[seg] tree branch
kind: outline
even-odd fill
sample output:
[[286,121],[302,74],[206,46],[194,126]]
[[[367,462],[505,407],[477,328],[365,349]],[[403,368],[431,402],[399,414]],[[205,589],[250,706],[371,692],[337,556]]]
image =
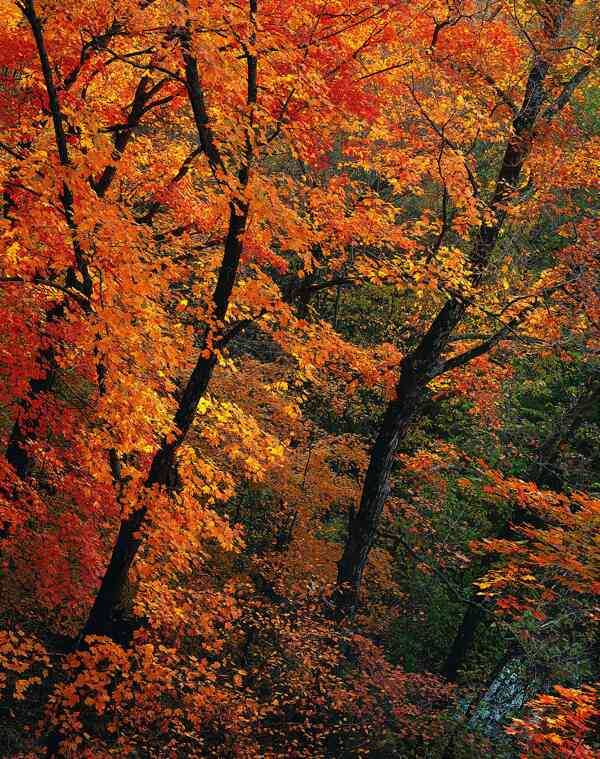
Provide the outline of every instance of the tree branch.
[[[64,118],[62,113],[43,34],[41,22],[36,12],[33,0],[25,0],[24,4],[20,7],[30,25],[34,38],[41,66],[49,102],[54,129],[57,148],[61,165],[67,167],[70,163],[66,137],[63,124]],[[92,282],[84,255],[78,237],[77,229],[74,218],[73,195],[68,183],[63,180],[63,192],[59,195],[64,211],[66,220],[70,230],[77,267],[83,281],[78,280],[72,267],[67,271],[67,283],[89,298],[92,291]]]
[[564,86],[560,94],[552,104],[544,111],[543,118],[550,124],[552,119],[567,105],[571,97],[579,85],[585,80],[598,64],[600,59],[598,54],[594,61],[581,67]]
[[115,19],[104,33],[93,37],[83,44],[79,62],[64,79],[62,85],[62,90],[67,90],[74,84],[78,77],[83,66],[91,55],[93,51],[99,51],[106,48],[107,42],[113,37],[122,34],[120,23]]
[[[505,324],[494,334],[475,347],[466,351],[443,362],[439,368],[433,376],[435,377],[467,364],[472,360],[488,352],[498,343],[507,339],[515,339],[515,328],[524,321],[527,316],[538,307],[538,305],[550,295],[563,287],[562,283],[554,287],[549,288],[535,295],[523,296],[533,298],[533,302],[525,306],[518,314]],[[517,339],[522,339],[522,335],[516,335]],[[466,336],[462,339],[473,339],[472,337]]]
[[208,160],[212,170],[215,175],[228,173],[209,123],[209,118],[202,87],[200,81],[197,62],[191,51],[191,41],[189,32],[182,32],[182,49],[185,68],[185,83],[193,113],[201,147]]
[[91,304],[90,300],[78,291],[74,291],[65,286],[53,281],[37,277],[30,281],[14,276],[16,277],[0,277],[0,284],[19,284],[37,286],[42,286],[54,289],[61,292],[76,301],[79,306],[88,314],[91,310]]
[[[143,75],[138,83],[130,108],[126,124],[106,128],[106,131],[115,131],[113,159],[117,162],[125,150],[133,135],[133,130],[139,126],[142,118],[151,108],[169,101],[171,96],[158,101],[150,102],[152,97],[169,81],[165,78],[146,90],[151,81],[149,76]],[[90,181],[92,188],[99,197],[103,197],[109,188],[116,174],[116,168],[115,164],[109,164],[104,169],[99,179],[95,180],[91,176]]]

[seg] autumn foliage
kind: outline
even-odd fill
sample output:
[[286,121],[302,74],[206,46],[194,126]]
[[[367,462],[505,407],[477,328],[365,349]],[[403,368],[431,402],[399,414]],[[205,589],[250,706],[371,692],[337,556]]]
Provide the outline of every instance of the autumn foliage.
[[[0,632],[0,755],[8,757],[419,757],[591,757],[599,755],[599,617],[600,265],[598,62],[600,17],[594,0],[353,0],[278,2],[270,0],[0,0]],[[499,684],[509,682],[508,707],[498,707]]]

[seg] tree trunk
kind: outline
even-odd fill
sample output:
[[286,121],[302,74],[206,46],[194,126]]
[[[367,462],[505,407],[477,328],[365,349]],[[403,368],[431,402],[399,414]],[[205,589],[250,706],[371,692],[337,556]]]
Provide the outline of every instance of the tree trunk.
[[[108,566],[88,618],[81,635],[106,635],[116,640],[128,640],[129,626],[124,619],[122,605],[128,582],[129,570],[142,542],[140,531],[147,515],[147,505],[142,505],[134,510],[121,524]],[[165,438],[153,458],[145,485],[144,497],[154,485],[174,492],[177,484],[176,454],[191,428],[199,402],[206,392],[216,361],[215,349],[219,344],[219,336],[211,333],[213,348],[208,357],[203,355],[209,344],[209,328],[207,327],[196,365],[188,380],[174,417],[175,439],[168,442]],[[213,298],[216,318],[221,322],[226,313],[242,250],[242,240],[247,218],[247,205],[240,212],[232,202],[230,210],[230,222],[223,260]]]
[[416,350],[402,361],[400,378],[396,387],[397,397],[388,403],[370,459],[364,483],[358,512],[351,518],[343,554],[338,564],[336,603],[342,614],[351,613],[355,605],[368,556],[371,549],[382,510],[389,493],[389,478],[399,443],[406,435],[425,398],[424,388],[438,369],[439,360],[451,333],[462,317],[466,307],[464,303],[452,298],[441,310]]
[[[561,443],[571,435],[585,418],[586,414],[592,410],[600,394],[600,380],[592,375],[585,384],[585,389],[563,416],[556,430],[551,433],[539,447],[536,461],[530,466],[525,479],[535,482],[539,488],[553,483],[556,476],[552,467],[558,458]],[[468,604],[441,671],[442,676],[451,682],[457,682],[458,672],[462,669],[471,650],[479,626],[489,611],[489,601],[482,600],[480,604]],[[515,537],[514,527],[527,523],[543,528],[543,522],[537,514],[520,511],[513,520],[506,522],[496,535],[497,539],[511,539]],[[487,554],[483,560],[480,576],[488,572],[494,564],[493,554]]]

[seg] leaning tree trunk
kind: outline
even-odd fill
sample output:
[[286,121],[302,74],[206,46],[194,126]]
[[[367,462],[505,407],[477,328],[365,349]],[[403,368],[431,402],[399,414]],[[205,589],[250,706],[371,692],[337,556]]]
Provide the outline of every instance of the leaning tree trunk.
[[[600,380],[592,375],[585,384],[584,390],[564,415],[557,428],[544,441],[539,447],[535,462],[530,466],[525,476],[527,480],[535,482],[538,487],[542,487],[555,484],[557,477],[554,467],[560,452],[560,446],[577,428],[596,404],[600,395]],[[490,611],[489,601],[483,600],[478,604],[469,603],[465,611],[441,671],[445,679],[455,682],[472,648],[479,625]],[[543,527],[543,522],[537,514],[521,510],[512,520],[505,523],[495,536],[499,539],[513,539],[515,535],[515,527],[528,523],[538,527]],[[480,576],[486,574],[494,564],[494,556],[487,553],[481,567]]]
[[[453,297],[444,305],[415,349],[402,362],[400,375],[396,388],[396,398],[388,403],[377,438],[372,450],[358,510],[350,521],[342,558],[338,563],[337,586],[334,601],[339,614],[343,616],[352,612],[356,605],[363,572],[372,546],[383,507],[389,492],[389,478],[397,449],[418,414],[425,399],[425,391],[430,380],[440,372],[443,356],[452,333],[462,320],[467,310],[466,302]],[[507,143],[490,204],[494,221],[482,223],[470,257],[474,272],[472,280],[475,287],[480,284],[501,231],[506,215],[506,205],[517,188],[523,166],[531,147],[534,126],[545,100],[544,82],[549,69],[549,61],[540,55],[536,55],[527,79],[522,105],[512,124],[512,133]],[[552,39],[558,36],[562,22],[562,16],[572,4],[574,0],[562,0],[560,11],[547,25],[547,36]]]
[[350,612],[355,604],[368,556],[374,540],[379,519],[389,493],[389,478],[399,443],[406,435],[414,418],[418,414],[425,395],[424,391],[428,382],[437,371],[440,357],[451,333],[462,317],[466,306],[462,301],[451,299],[441,310],[417,349],[404,359],[396,389],[398,397],[388,403],[371,456],[364,483],[359,509],[351,518],[343,554],[338,564],[336,603],[342,614]]
[[[174,490],[177,478],[176,456],[192,425],[200,400],[206,392],[216,361],[216,350],[223,347],[233,334],[233,328],[227,336],[218,325],[223,323],[227,313],[241,257],[249,209],[248,201],[232,200],[229,206],[228,231],[216,285],[212,297],[213,315],[218,327],[206,326],[196,365],[186,384],[174,418],[175,439],[164,438],[152,461],[140,504],[122,521],[109,563],[87,621],[82,631],[81,639],[93,634],[107,635],[115,639],[127,637],[129,630],[123,619],[121,604],[128,582],[129,570],[142,542],[140,531],[144,524],[147,512],[145,500],[154,486]],[[210,127],[196,61],[191,52],[191,29],[181,30],[181,40],[185,69],[187,90],[202,149],[214,171],[226,169]],[[244,155],[236,178],[242,196],[248,186],[253,155],[251,135],[253,112],[257,99],[257,58],[249,53],[247,58],[247,102],[249,109]],[[250,0],[250,23],[256,25],[256,0]]]
[[[129,570],[142,542],[140,531],[147,515],[147,506],[143,504],[133,510],[127,518],[122,521],[109,563],[81,636],[94,635],[106,635],[115,639],[127,638],[128,632],[120,607],[128,581]],[[173,491],[177,483],[176,454],[191,428],[199,402],[206,392],[216,361],[214,346],[221,344],[218,335],[211,333],[213,348],[208,356],[203,355],[209,346],[209,329],[207,328],[197,363],[186,385],[173,421],[176,432],[175,439],[169,441],[165,438],[153,458],[141,499],[148,496],[148,491],[155,486]],[[242,250],[242,241],[247,219],[248,208],[245,204],[241,210],[231,203],[229,231],[219,277],[213,298],[216,319],[222,321],[226,313]]]

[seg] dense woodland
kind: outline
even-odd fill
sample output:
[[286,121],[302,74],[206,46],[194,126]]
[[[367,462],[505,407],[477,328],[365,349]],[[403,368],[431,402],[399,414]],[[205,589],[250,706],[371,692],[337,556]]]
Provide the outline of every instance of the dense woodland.
[[0,757],[82,758],[397,759],[591,759],[600,753],[600,6],[592,0],[0,0]]

